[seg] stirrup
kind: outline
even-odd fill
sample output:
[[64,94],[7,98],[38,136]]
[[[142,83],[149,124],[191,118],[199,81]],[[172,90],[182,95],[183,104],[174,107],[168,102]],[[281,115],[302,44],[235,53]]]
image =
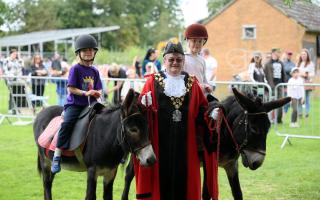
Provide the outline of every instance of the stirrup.
[[55,157],[53,157],[51,168],[51,172],[54,174],[59,172],[61,171],[60,160],[61,162],[61,157],[59,156]]

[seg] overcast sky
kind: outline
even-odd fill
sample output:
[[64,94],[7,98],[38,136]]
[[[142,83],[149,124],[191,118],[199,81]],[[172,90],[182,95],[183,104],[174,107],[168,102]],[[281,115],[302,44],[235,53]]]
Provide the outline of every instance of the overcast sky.
[[185,26],[187,26],[200,20],[207,17],[208,15],[207,4],[207,0],[181,0],[181,8],[184,16],[185,22]]

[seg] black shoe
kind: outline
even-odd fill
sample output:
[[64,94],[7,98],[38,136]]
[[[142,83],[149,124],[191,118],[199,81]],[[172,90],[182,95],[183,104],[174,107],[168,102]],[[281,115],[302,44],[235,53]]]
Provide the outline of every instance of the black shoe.
[[308,118],[309,116],[309,114],[307,114],[306,113],[305,118]]

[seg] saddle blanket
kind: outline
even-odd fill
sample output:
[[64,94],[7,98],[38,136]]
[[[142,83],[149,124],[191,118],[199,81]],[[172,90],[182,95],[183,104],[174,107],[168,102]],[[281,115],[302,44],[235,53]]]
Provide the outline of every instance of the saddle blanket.
[[[41,135],[39,136],[38,141],[39,145],[47,150],[46,154],[48,155],[47,151],[55,151],[55,150],[57,143],[58,138],[58,134],[62,121],[63,123],[63,118],[62,116],[58,116],[54,118],[53,118],[48,125]],[[67,156],[75,156],[74,151],[62,150],[62,155]]]

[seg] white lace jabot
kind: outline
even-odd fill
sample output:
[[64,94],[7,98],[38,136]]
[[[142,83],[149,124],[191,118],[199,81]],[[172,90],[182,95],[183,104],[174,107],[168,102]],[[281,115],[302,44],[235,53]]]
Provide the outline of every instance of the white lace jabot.
[[184,80],[185,75],[171,76],[167,73],[165,72],[166,77],[164,80],[164,84],[165,84],[164,88],[164,92],[166,96],[171,97],[180,97],[185,95],[186,93],[186,89],[185,85]]

